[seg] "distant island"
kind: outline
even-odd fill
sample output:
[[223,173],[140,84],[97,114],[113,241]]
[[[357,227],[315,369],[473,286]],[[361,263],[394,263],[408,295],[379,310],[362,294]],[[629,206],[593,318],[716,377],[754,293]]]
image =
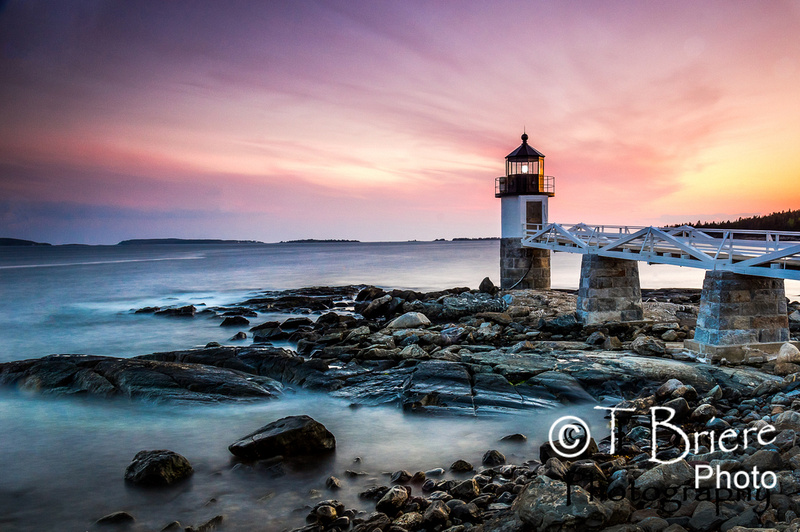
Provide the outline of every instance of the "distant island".
[[281,244],[308,243],[360,243],[359,240],[333,239],[297,239],[299,240],[294,240],[280,241]]
[[121,241],[117,245],[123,246],[132,245],[170,245],[193,244],[264,244],[260,241],[250,240],[233,240],[211,239],[189,239],[167,238],[163,238],[161,239],[133,239]]
[[0,246],[52,246],[48,243],[43,243],[27,240],[11,238],[0,238]]
[[777,212],[762,216],[756,216],[745,218],[739,217],[737,220],[721,222],[702,222],[698,220],[696,223],[689,223],[684,225],[690,225],[697,228],[706,229],[732,229],[780,231],[800,231],[800,210],[789,210],[787,211]]

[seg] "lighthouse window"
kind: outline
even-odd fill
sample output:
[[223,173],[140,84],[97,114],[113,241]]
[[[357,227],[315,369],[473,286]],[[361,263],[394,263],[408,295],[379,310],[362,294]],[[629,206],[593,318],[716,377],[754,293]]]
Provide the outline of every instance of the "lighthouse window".
[[522,165],[522,173],[528,173],[529,168],[527,164],[523,164],[525,165]]

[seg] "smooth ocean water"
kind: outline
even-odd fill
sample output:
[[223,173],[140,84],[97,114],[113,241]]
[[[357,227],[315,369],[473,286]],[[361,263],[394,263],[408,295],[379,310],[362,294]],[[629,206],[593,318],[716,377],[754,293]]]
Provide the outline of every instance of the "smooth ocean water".
[[[246,405],[186,406],[30,396],[3,389],[0,393],[0,530],[89,530],[96,519],[112,511],[127,510],[138,518],[134,530],[157,530],[176,518],[185,526],[200,523],[217,514],[225,514],[226,530],[279,530],[303,525],[308,505],[321,498],[336,497],[357,508],[372,510],[369,503],[357,499],[357,492],[370,484],[389,482],[383,471],[445,467],[459,457],[477,463],[488,448],[500,448],[514,464],[536,457],[551,421],[567,411],[532,412],[487,418],[432,418],[406,415],[394,407],[351,409],[344,401],[308,392],[290,393],[278,400]],[[143,306],[234,304],[262,291],[326,285],[371,284],[385,287],[431,290],[460,286],[476,287],[486,275],[498,281],[498,241],[446,242],[234,245],[65,246],[44,248],[0,248],[0,362],[59,353],[79,353],[124,356],[201,346],[212,340],[227,344],[232,330],[219,328],[217,318],[172,319],[132,313]],[[234,467],[227,444],[276,418],[306,413],[324,423],[337,437],[337,453],[319,464],[291,464],[282,478]],[[123,471],[138,450],[168,448],[188,457],[197,471],[190,481],[165,491],[143,491],[124,484]],[[642,287],[701,287],[703,272],[686,268],[640,265]],[[556,253],[551,261],[553,288],[577,288],[580,256]],[[604,430],[601,416],[586,408],[568,410],[589,420],[593,431]],[[325,490],[324,481],[331,473],[343,479],[346,487],[335,495]],[[530,438],[526,444],[498,443],[500,436],[521,431]],[[787,296],[800,300],[800,283],[786,283]],[[344,469],[361,469],[369,474],[355,479],[344,479]]]

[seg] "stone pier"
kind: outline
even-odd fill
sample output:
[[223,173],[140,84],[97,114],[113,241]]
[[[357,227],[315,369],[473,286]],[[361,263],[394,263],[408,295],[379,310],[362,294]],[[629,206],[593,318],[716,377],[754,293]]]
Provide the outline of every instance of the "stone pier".
[[577,302],[577,312],[579,320],[585,325],[597,324],[610,321],[639,321],[643,319],[643,315],[639,277],[638,262],[634,260],[618,259],[589,254],[585,254],[582,259],[580,283]]
[[550,251],[523,247],[520,238],[502,238],[500,243],[501,267],[501,288],[506,289],[511,288],[514,284],[523,279],[515,288],[519,289],[550,289],[551,284],[550,267]]
[[747,356],[748,352],[757,350],[766,353],[777,352],[781,345],[789,340],[789,327],[783,279],[750,276],[724,271],[708,271],[705,276],[694,339],[685,341],[685,347],[699,353],[709,355],[712,360],[726,359],[732,362],[742,362]]

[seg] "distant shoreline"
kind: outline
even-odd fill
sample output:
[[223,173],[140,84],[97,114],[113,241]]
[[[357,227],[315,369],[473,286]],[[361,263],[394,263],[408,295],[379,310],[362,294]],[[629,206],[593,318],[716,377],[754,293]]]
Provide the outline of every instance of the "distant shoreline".
[[197,239],[162,238],[158,239],[131,239],[122,241],[116,244],[79,244],[75,243],[63,244],[53,244],[13,238],[0,238],[0,247],[105,247],[151,245],[264,245],[287,244],[325,244],[372,243],[414,243],[463,242],[486,241],[499,241],[501,237],[457,237],[450,240],[443,238],[431,240],[383,241],[363,241],[351,239],[304,239],[286,240],[278,242],[266,242],[254,240]]

